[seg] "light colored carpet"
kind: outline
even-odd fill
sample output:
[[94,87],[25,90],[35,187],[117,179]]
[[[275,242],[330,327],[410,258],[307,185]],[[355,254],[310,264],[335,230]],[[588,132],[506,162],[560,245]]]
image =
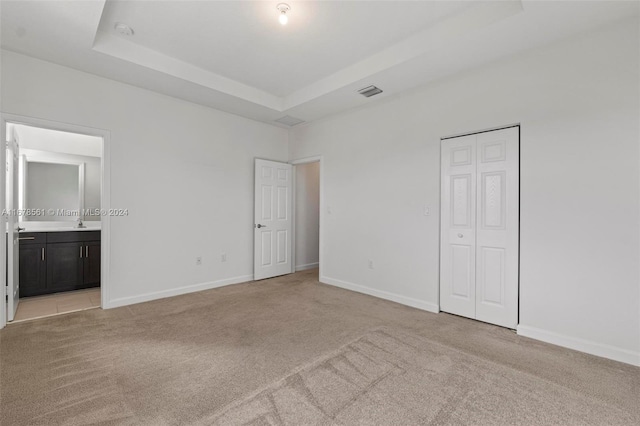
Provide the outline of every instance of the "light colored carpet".
[[201,292],[110,310],[91,310],[10,325],[0,332],[0,424],[5,425],[173,425],[246,423],[261,424],[295,423],[350,424],[596,424],[611,425],[640,424],[640,369],[520,337],[511,331],[446,314],[433,314],[317,283],[317,271],[306,271],[288,276]]
[[233,404],[211,419],[206,419],[200,424],[231,425],[261,424],[276,425],[357,424],[438,425],[483,424],[540,425],[544,424],[583,425],[633,424],[633,417],[619,408],[585,396],[531,375],[519,372],[393,329],[381,328],[370,332],[328,356],[324,356],[263,390]]

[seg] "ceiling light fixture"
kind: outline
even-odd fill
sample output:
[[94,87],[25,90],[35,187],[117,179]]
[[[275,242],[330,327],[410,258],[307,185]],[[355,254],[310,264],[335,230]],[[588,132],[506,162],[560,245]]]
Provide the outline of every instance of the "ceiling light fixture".
[[134,33],[133,29],[127,25],[123,23],[116,23],[114,27],[115,30],[120,34],[126,36],[132,36]]
[[280,12],[279,21],[282,25],[286,25],[288,21],[288,19],[287,12],[291,9],[289,5],[285,3],[281,3],[277,5],[277,10]]

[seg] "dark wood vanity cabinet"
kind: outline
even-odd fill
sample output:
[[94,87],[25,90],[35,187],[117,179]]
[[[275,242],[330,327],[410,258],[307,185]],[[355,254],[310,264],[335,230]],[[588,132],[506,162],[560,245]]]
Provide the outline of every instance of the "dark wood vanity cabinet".
[[47,244],[47,288],[48,292],[54,292],[72,290],[81,287],[83,280],[83,260],[79,254],[84,248],[80,242],[63,242],[61,243],[53,243]]
[[19,235],[19,277],[20,297],[32,296],[46,293],[47,270],[46,269],[46,235],[43,233],[27,233]]
[[83,262],[83,284],[92,287],[100,285],[101,273],[100,274],[101,258],[101,245],[99,239],[98,241],[85,242],[85,256]]
[[100,231],[68,231],[70,232],[20,233],[20,259],[19,264],[20,296],[24,297],[100,286]]

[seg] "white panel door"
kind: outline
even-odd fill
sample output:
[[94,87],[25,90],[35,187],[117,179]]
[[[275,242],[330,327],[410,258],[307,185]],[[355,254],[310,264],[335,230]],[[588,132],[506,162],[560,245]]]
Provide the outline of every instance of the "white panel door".
[[257,280],[292,273],[292,256],[291,252],[292,240],[292,166],[289,164],[265,160],[255,159],[255,201],[254,224],[254,279]]
[[505,129],[442,140],[441,169],[441,237],[440,302],[441,310],[451,313],[514,329],[518,320],[519,211],[519,127]]
[[476,284],[476,319],[510,328],[516,328],[518,315],[519,189],[519,128],[514,127],[505,129],[477,134],[477,172],[478,180],[477,203],[478,211],[477,215],[476,250],[477,275]]
[[441,160],[442,177],[441,182],[441,229],[440,304],[443,311],[472,318],[475,318],[476,292],[476,273],[475,260],[476,242],[475,237],[476,205],[476,139],[474,135],[442,141]]
[[17,214],[18,206],[18,180],[19,146],[17,136],[13,127],[10,139],[7,143],[6,156],[6,207],[8,212],[7,221],[7,320],[12,321],[18,308],[19,298],[19,228],[19,218]]

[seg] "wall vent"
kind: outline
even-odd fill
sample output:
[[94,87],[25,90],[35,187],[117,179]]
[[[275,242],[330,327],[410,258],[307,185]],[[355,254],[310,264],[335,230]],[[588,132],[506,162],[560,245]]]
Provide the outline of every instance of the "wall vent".
[[372,85],[359,90],[358,89],[358,93],[368,98],[369,97],[376,95],[383,92],[384,91],[375,86]]
[[275,120],[276,122],[292,127],[299,124],[304,122],[305,121],[294,117],[292,117],[287,115],[281,118]]

